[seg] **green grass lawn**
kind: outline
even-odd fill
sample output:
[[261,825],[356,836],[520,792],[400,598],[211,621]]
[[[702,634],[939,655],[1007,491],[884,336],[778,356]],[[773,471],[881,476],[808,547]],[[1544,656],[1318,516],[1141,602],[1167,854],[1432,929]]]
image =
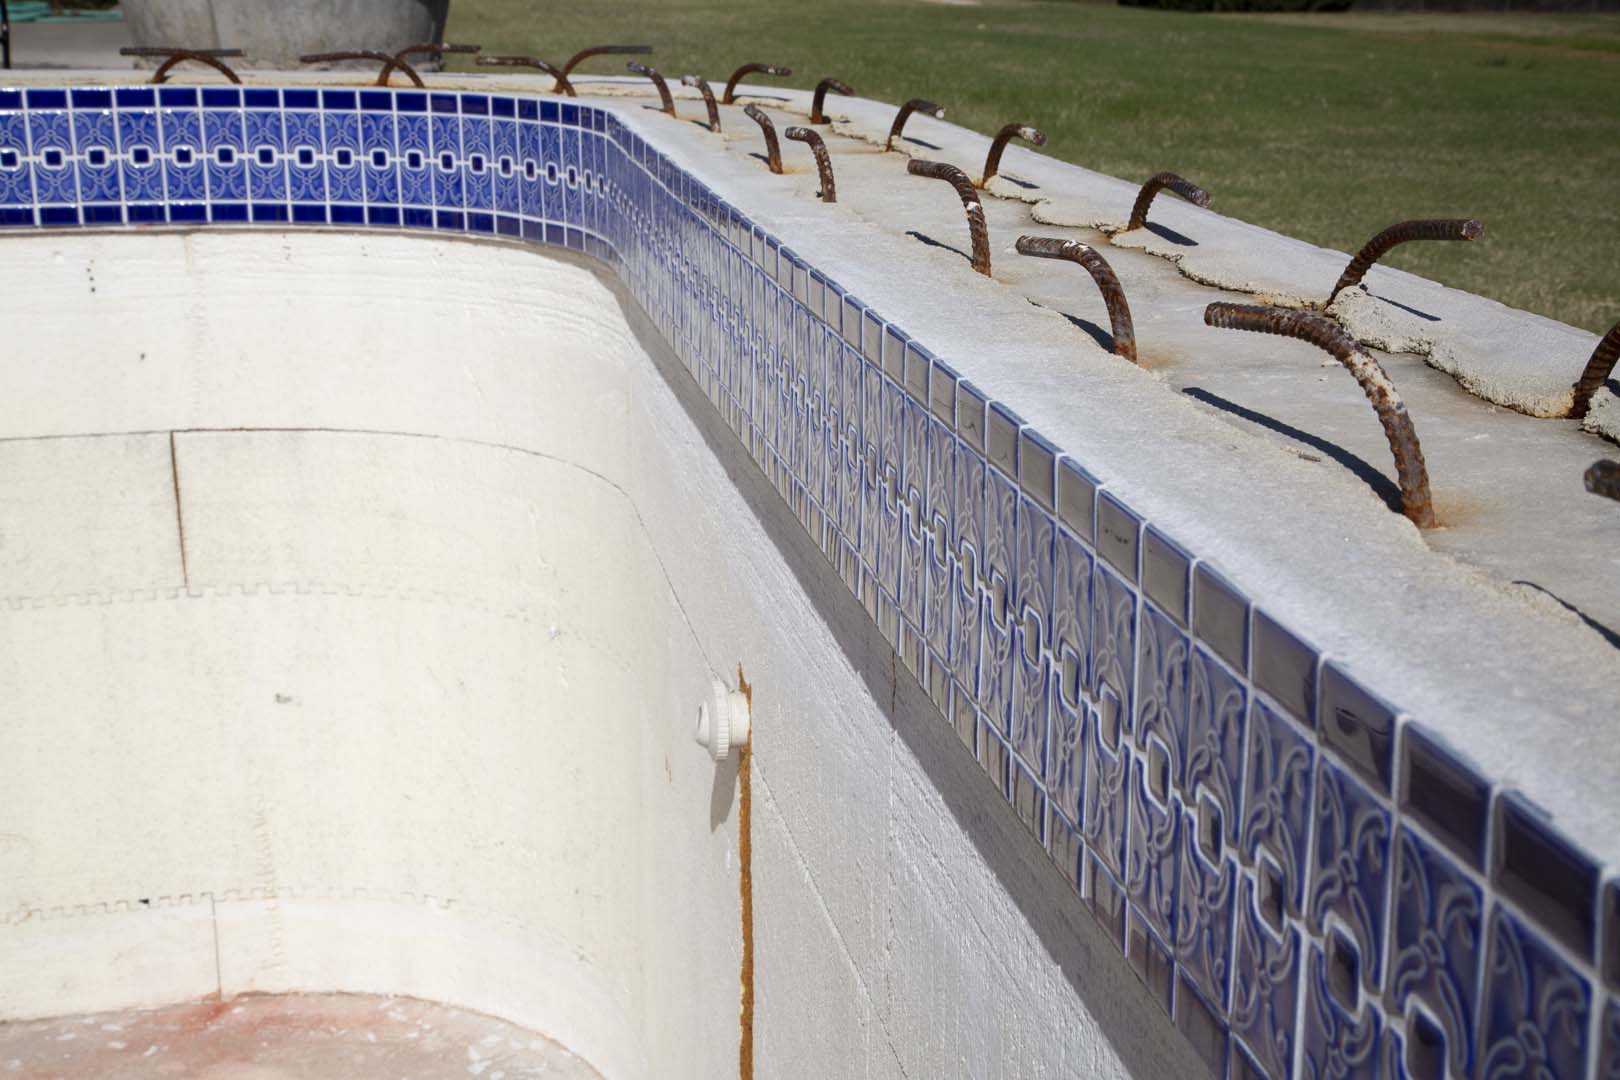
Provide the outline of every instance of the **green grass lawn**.
[[[601,0],[539,5],[516,0],[454,0],[447,38],[480,42],[486,51],[534,53],[559,62],[581,45],[610,42],[652,44],[652,64],[671,76],[695,70],[720,79],[741,62],[755,60],[792,66],[794,87],[836,75],[865,96],[896,101],[921,96],[946,105],[948,119],[989,133],[1007,121],[1033,122],[1051,137],[1046,153],[1132,180],[1169,168],[1210,189],[1221,212],[1312,241],[1350,251],[1383,226],[1406,217],[1479,217],[1487,224],[1487,238],[1472,244],[1411,244],[1386,262],[1599,332],[1620,321],[1620,16],[1435,15],[1198,15],[1057,0],[989,0],[979,4],[857,0]],[[620,59],[600,57],[585,70],[623,71]]]

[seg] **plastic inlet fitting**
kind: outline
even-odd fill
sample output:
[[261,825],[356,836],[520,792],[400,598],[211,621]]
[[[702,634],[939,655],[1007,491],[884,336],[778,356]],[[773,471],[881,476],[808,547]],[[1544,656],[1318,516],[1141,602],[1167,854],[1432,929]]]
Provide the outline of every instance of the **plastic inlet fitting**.
[[699,706],[695,732],[695,740],[707,750],[717,764],[726,760],[734,747],[746,746],[749,740],[750,730],[749,708],[746,695],[739,690],[729,690],[718,678],[712,681],[712,699]]

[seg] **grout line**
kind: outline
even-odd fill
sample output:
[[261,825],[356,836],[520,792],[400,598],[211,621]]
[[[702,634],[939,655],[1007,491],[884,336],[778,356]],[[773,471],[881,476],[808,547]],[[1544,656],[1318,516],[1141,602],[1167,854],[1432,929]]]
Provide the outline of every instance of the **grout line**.
[[171,474],[174,496],[180,561],[184,588],[189,592],[189,570],[185,536],[181,492],[178,471],[176,448],[176,433],[171,430],[168,435],[171,465]]

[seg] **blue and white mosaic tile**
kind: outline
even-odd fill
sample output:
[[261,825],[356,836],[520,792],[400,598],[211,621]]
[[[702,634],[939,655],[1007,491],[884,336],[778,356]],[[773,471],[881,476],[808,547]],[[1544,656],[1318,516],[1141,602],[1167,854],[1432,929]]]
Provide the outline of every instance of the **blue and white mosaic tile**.
[[204,223],[363,226],[499,236],[587,253],[619,275],[953,729],[1145,983],[1215,1077],[1620,1080],[1620,885],[1552,828],[1532,805],[1489,779],[1297,633],[1258,610],[1213,566],[1136,512],[1088,470],[835,281],[835,267],[812,267],[626,126],[611,109],[510,93],[174,86],[0,89],[0,229]]

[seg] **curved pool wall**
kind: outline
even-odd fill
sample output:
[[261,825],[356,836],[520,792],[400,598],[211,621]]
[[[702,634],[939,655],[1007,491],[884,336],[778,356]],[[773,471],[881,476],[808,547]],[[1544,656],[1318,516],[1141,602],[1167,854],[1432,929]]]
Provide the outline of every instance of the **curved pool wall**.
[[[1155,525],[1087,467],[933,354],[929,326],[911,333],[839,286],[840,269],[807,261],[664,151],[635,106],[583,105],[517,94],[252,87],[0,90],[0,222],[13,226],[297,224],[410,228],[515,239],[586,254],[620,279],[690,377],[685,415],[734,440],[712,454],[751,457],[759,475],[727,474],[743,492],[768,484],[781,500],[749,540],[788,552],[724,551],[794,567],[799,553],[818,549],[850,595],[761,618],[769,636],[802,629],[820,638],[857,601],[871,626],[840,631],[837,643],[873,631],[888,645],[892,695],[931,698],[939,731],[954,734],[1042,851],[1143,982],[1119,1000],[1159,1010],[1133,1018],[1145,1030],[1186,1035],[1182,1048],[1142,1049],[1092,987],[1073,1029],[1000,1047],[1011,1069],[1030,1053],[1073,1070],[1062,1048],[1080,1045],[1101,1069],[1176,1076],[1169,1056],[1193,1050],[1220,1076],[1399,1075],[1400,1061],[1424,1062],[1451,1075],[1611,1076],[1620,1066],[1620,890],[1588,849],[1607,847],[1581,814],[1578,845],[1528,801],[1453,747],[1459,718],[1433,702],[1532,687],[1524,707],[1542,717],[1534,673],[1439,665],[1410,684],[1434,722],[1403,712],[1400,680],[1324,653],[1309,642],[1339,621],[1331,610],[1276,618],[1249,598],[1271,589],[1220,536]],[[925,895],[941,883],[884,857],[863,861],[861,812],[911,786],[890,775],[875,789],[847,791],[845,829],[816,837],[857,867],[806,879],[849,962],[848,1003],[888,987],[855,1027],[885,1032],[890,1054],[975,1037],[941,1032],[914,1002],[969,990],[926,981],[959,924],[914,907],[862,912],[861,883],[873,864]],[[991,1009],[1022,1006],[1023,950],[1008,947]],[[796,789],[829,749],[808,744],[780,781]],[[782,827],[845,793],[798,790]],[[850,773],[893,764],[852,732]],[[668,499],[687,477],[672,471],[646,497]],[[947,784],[944,811],[972,818],[963,795]],[[949,909],[966,926],[988,893]],[[916,944],[907,964],[891,964],[893,938]],[[927,736],[912,731],[911,754],[933,762]],[[764,938],[785,949],[807,919]],[[1564,810],[1568,798],[1549,787],[1535,797]],[[32,933],[26,911],[7,931]]]

